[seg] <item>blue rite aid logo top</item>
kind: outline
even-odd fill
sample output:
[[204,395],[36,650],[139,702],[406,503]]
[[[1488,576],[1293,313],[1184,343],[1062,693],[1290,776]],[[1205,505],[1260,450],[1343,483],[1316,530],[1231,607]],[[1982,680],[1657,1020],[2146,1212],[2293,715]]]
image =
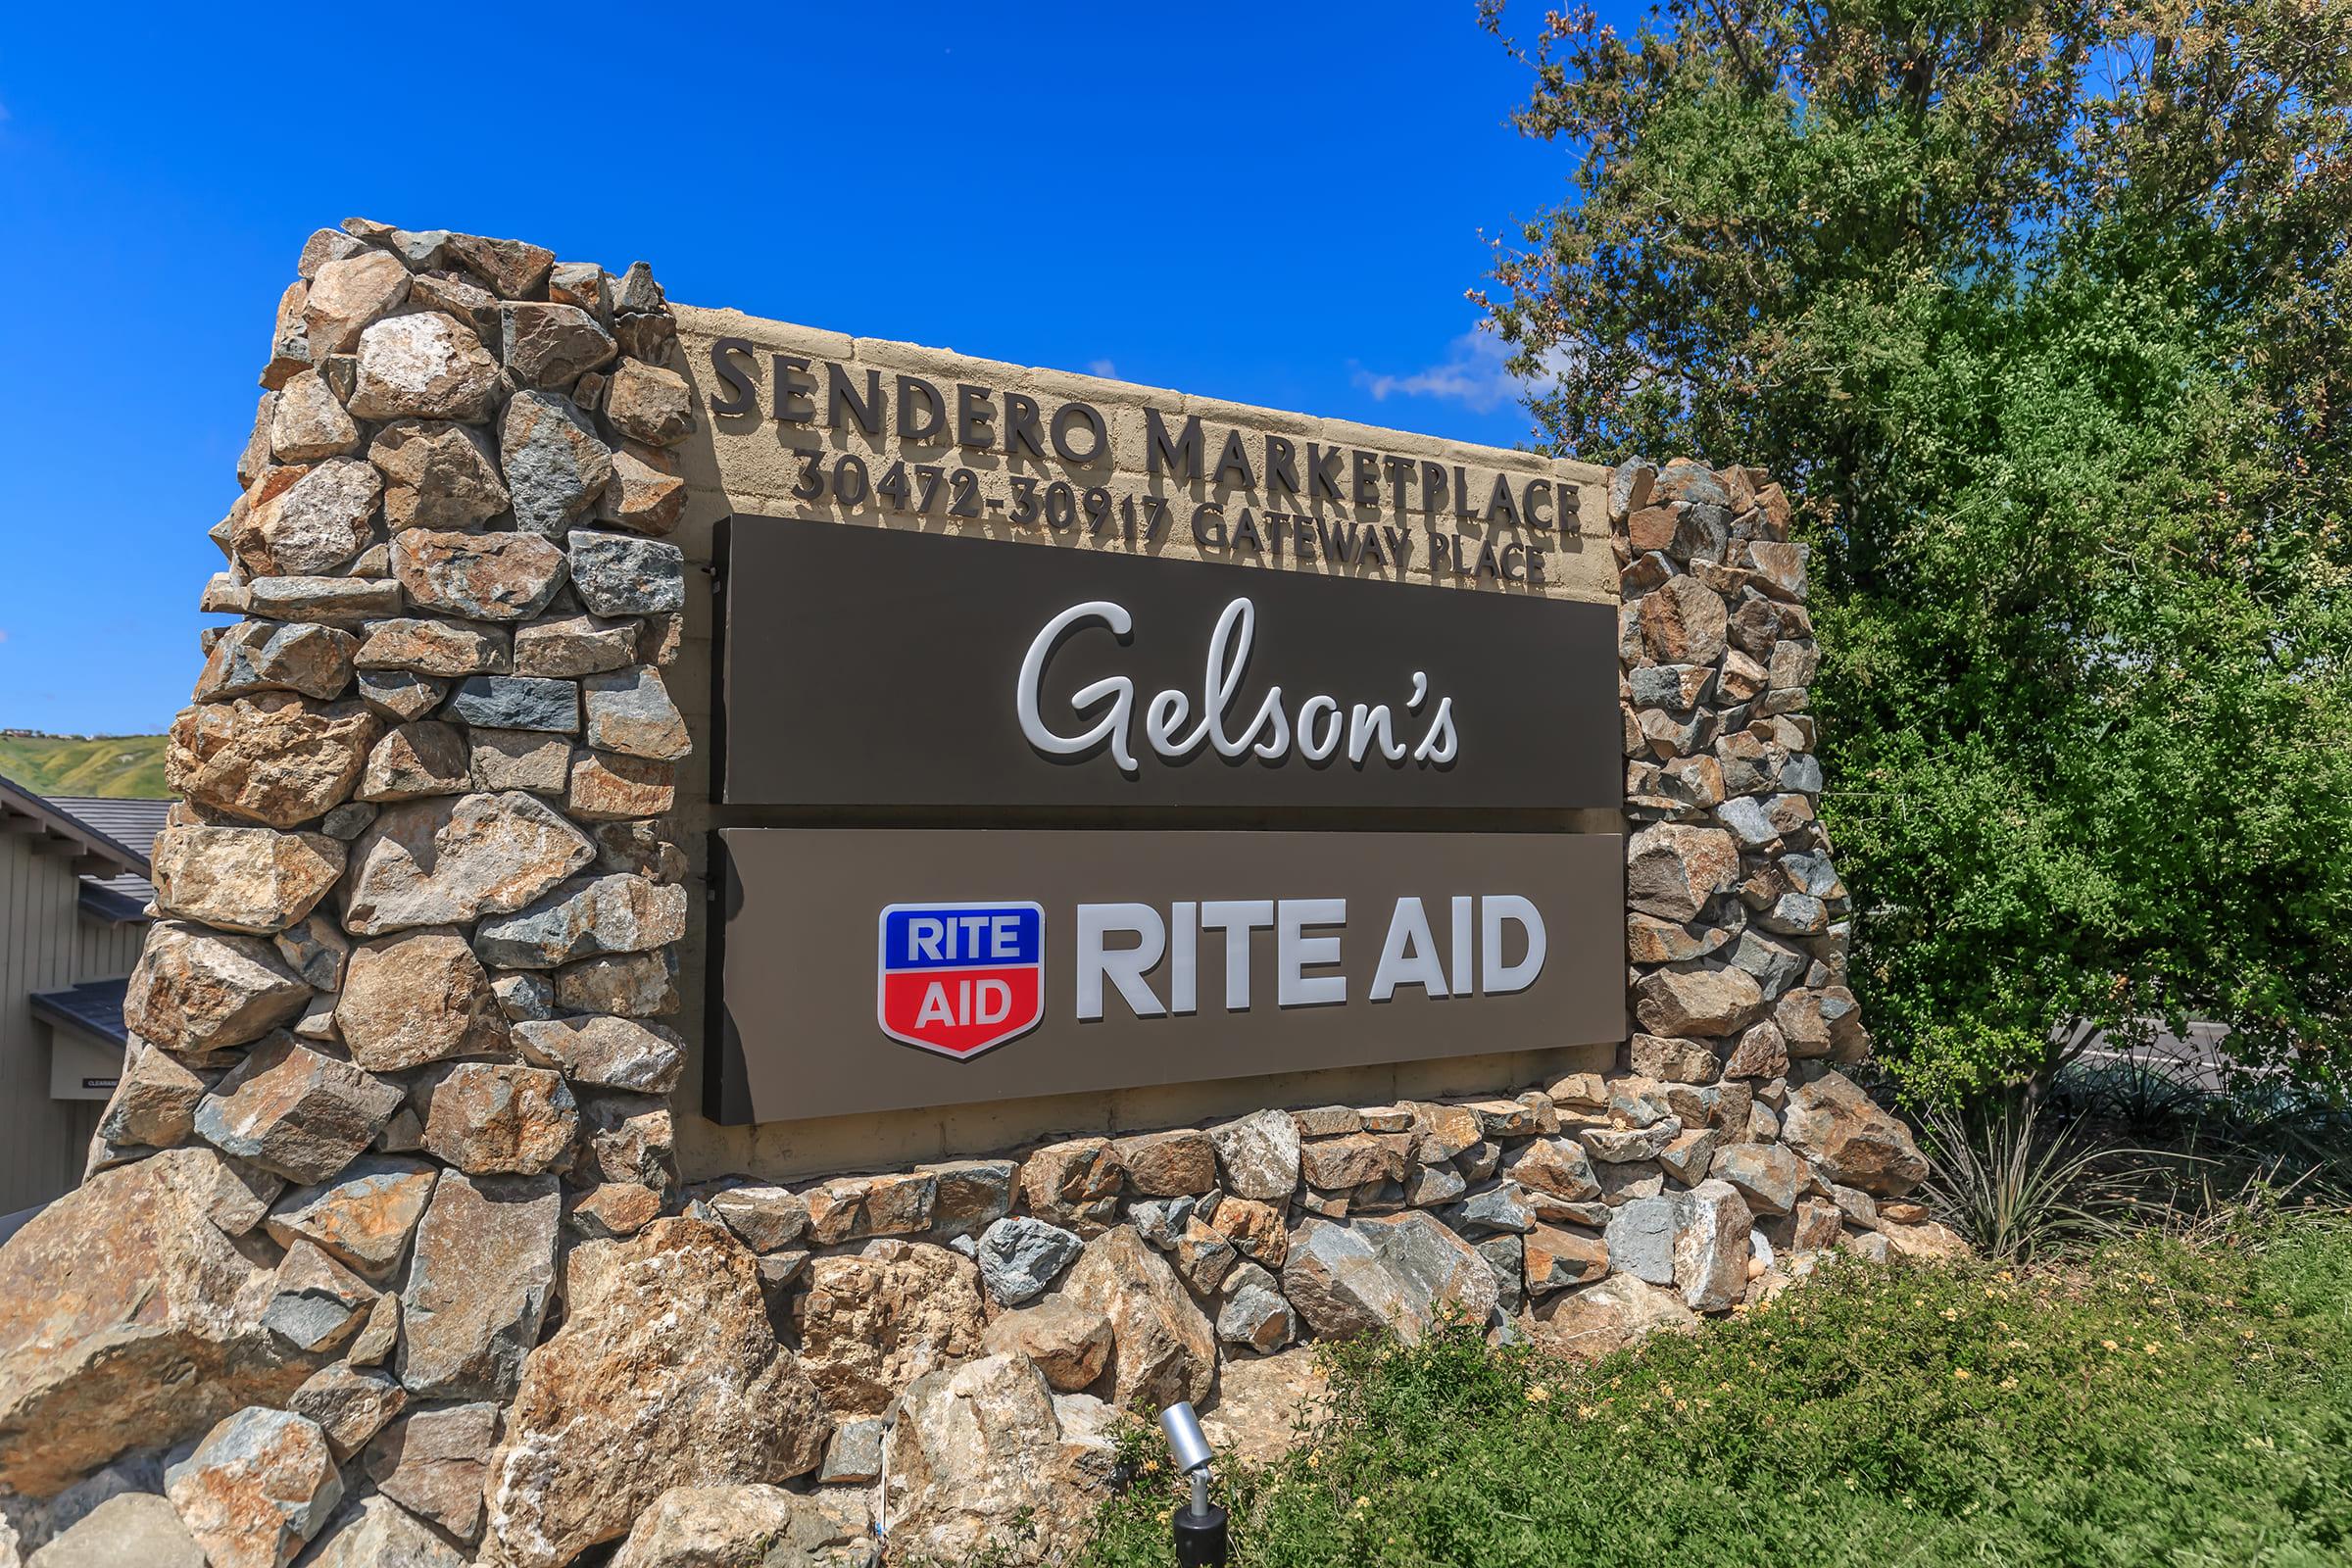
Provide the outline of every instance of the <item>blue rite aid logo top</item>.
[[879,921],[877,1018],[881,1033],[894,1040],[956,1058],[968,1058],[1034,1029],[1043,1016],[1044,914],[1036,903],[975,902],[891,905],[882,909]]

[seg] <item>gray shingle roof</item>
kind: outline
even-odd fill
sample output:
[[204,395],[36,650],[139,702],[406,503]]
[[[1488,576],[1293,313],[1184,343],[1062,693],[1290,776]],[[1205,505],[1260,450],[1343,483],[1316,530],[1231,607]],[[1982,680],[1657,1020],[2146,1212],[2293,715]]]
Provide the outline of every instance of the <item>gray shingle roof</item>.
[[[173,802],[166,800],[52,796],[45,798],[59,809],[145,858],[151,858],[153,840],[166,824]],[[84,877],[83,882],[90,895],[111,894],[115,897],[85,896],[82,904],[94,916],[119,922],[141,917],[141,911],[155,894],[148,877],[124,874],[109,878]]]
[[29,1000],[35,1013],[119,1044],[127,1045],[128,1037],[122,1014],[128,980],[124,977],[84,982],[62,990],[31,994]]

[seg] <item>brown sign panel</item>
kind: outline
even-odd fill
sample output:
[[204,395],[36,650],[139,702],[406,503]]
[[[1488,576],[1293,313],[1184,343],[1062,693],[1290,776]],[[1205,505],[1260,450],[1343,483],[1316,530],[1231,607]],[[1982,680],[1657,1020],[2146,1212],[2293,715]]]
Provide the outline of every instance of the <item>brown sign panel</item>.
[[725,588],[722,797],[726,805],[800,807],[1201,808],[1344,812],[1354,809],[1617,809],[1623,786],[1614,610],[1606,605],[1348,579],[1340,576],[808,521],[737,516],[721,541]]
[[723,1122],[768,1121],[1619,1041],[1624,1038],[1623,838],[1610,834],[1382,832],[1349,836],[1286,832],[750,828],[719,831],[712,865],[721,893],[709,1114]]

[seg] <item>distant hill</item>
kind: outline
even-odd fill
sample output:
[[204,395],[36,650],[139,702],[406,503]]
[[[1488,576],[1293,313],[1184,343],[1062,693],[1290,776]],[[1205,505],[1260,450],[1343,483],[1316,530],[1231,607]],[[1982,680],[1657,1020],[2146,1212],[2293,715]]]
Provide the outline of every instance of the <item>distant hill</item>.
[[160,799],[172,796],[165,778],[165,735],[119,736],[92,738],[0,733],[0,775],[42,795]]

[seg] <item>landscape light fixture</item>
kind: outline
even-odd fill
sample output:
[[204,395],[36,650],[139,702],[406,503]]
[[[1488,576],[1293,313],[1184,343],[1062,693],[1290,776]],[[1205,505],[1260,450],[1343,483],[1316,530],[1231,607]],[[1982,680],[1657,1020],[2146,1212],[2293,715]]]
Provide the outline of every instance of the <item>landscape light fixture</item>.
[[1178,1473],[1191,1477],[1191,1499],[1173,1513],[1173,1543],[1176,1562],[1184,1568],[1223,1568],[1228,1561],[1228,1510],[1209,1501],[1211,1451],[1191,1401],[1180,1401],[1162,1410],[1159,1422],[1169,1444]]

